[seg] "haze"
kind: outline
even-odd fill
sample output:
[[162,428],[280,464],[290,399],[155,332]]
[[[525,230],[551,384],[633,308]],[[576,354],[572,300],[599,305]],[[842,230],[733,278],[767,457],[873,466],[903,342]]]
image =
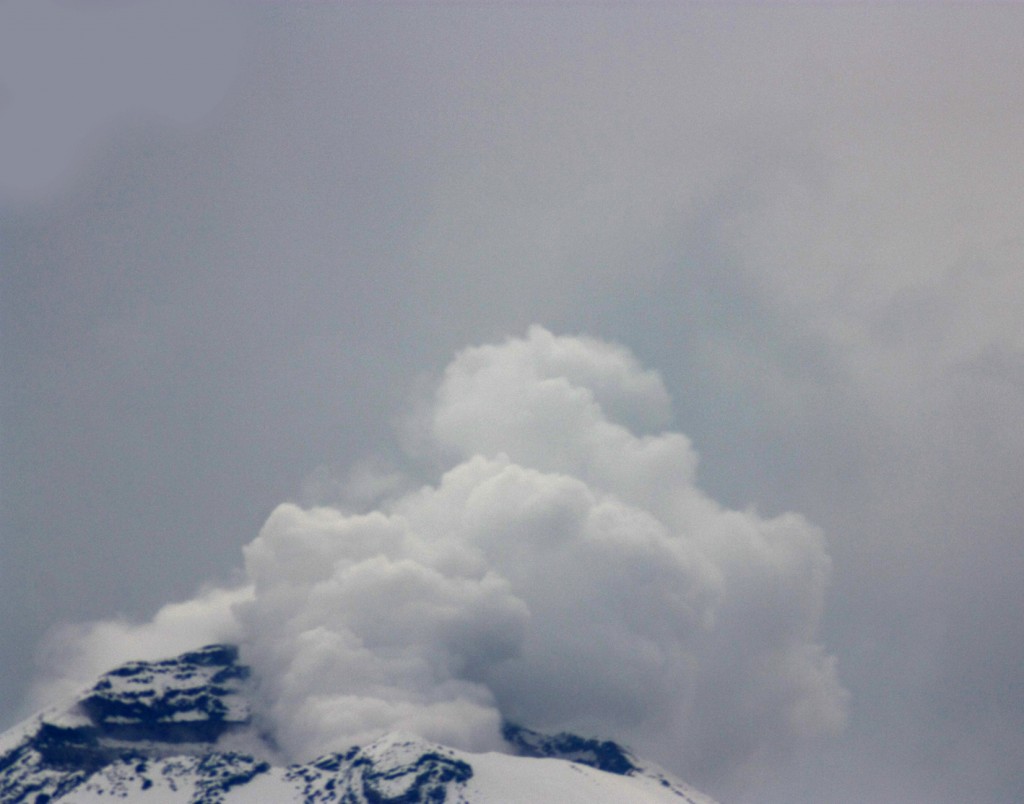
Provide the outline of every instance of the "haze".
[[[616,501],[649,541],[621,561],[621,583],[581,575],[581,599],[643,626],[659,649],[706,668],[734,666],[678,747],[682,775],[725,801],[1014,801],[1024,799],[1024,603],[1020,469],[1024,462],[1024,274],[1021,270],[1024,9],[1014,6],[429,6],[7,2],[0,9],[0,285],[3,726],[32,709],[32,690],[54,675],[55,634],[73,634],[81,670],[131,644],[157,651],[191,635],[189,622],[228,631],[254,612],[297,614],[277,598],[262,611],[244,591],[284,515],[397,516],[430,530],[449,469],[471,485],[504,472],[587,532],[590,508]],[[528,646],[521,673],[491,671],[532,639],[518,603],[560,612],[528,559],[487,552],[470,526],[458,532],[508,584],[436,599],[488,615],[433,634],[464,664],[430,682],[469,681],[527,709],[559,671],[536,673]],[[753,534],[785,521],[793,562],[710,559],[708,549],[646,565],[676,494],[708,504],[693,533],[733,533],[715,518],[744,519]],[[648,699],[615,709],[633,669],[591,681],[608,695],[566,721],[615,724],[636,743],[655,741]],[[634,442],[674,444],[641,491],[594,456]],[[749,681],[755,636],[770,633],[808,662]],[[712,598],[734,616],[731,665],[683,628],[724,628]],[[688,592],[687,616],[628,608],[650,586]],[[453,577],[454,569],[410,537],[393,557]],[[767,608],[733,594],[748,567],[771,591]],[[531,383],[548,381],[567,395],[530,396]],[[541,645],[587,620],[567,615]],[[803,721],[778,701],[803,701]],[[430,698],[437,686],[401,683]],[[670,566],[662,578],[630,570]],[[540,429],[519,431],[523,410]]]

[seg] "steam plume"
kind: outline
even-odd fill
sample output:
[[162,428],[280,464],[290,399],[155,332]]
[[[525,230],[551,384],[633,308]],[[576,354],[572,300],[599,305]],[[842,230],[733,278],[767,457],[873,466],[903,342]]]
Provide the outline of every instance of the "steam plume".
[[835,731],[843,724],[846,697],[832,660],[815,640],[830,564],[820,532],[796,513],[770,518],[722,507],[695,486],[696,455],[685,435],[658,430],[669,420],[669,399],[661,380],[621,347],[582,337],[558,337],[536,326],[523,338],[464,350],[446,369],[422,428],[452,462],[438,482],[378,503],[371,511],[281,504],[245,551],[246,586],[168,608],[146,626],[89,625],[74,648],[82,657],[99,633],[108,645],[140,628],[155,648],[184,614],[207,636],[239,639],[260,683],[266,711],[283,750],[295,759],[369,740],[385,731],[403,728],[451,745],[478,750],[499,748],[502,716],[542,729],[567,729],[615,737],[683,773],[713,778],[802,737]]

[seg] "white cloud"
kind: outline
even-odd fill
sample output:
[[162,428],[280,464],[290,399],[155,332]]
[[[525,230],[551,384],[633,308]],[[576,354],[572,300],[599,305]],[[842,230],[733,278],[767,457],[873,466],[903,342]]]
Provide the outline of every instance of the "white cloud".
[[[128,656],[125,651],[154,639],[165,654],[196,645],[203,633],[238,631],[284,753],[297,758],[371,739],[386,730],[405,729],[467,749],[497,748],[501,716],[544,729],[573,729],[625,739],[643,752],[699,780],[726,776],[749,761],[805,737],[841,729],[846,697],[833,662],[815,640],[830,564],[820,532],[795,513],[771,519],[723,508],[694,486],[695,455],[686,437],[676,433],[638,435],[622,422],[664,423],[669,401],[659,379],[623,348],[586,338],[558,337],[536,326],[524,338],[462,351],[448,368],[437,393],[431,426],[439,443],[460,457],[439,481],[399,497],[366,514],[281,504],[244,552],[250,593],[217,593],[163,610],[150,625],[100,623],[75,631],[70,662],[93,672]],[[183,627],[194,618],[203,628]]]

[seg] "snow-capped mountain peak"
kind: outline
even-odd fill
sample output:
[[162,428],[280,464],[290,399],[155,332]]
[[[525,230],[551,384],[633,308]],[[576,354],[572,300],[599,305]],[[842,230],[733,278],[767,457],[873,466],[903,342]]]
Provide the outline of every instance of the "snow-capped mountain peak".
[[160,804],[249,804],[256,802],[342,802],[348,804],[469,803],[531,804],[546,801],[595,804],[650,802],[709,804],[711,800],[613,742],[568,734],[546,735],[507,722],[502,729],[510,753],[474,754],[433,743],[411,734],[389,733],[370,743],[299,764],[285,765],[271,762],[271,735],[257,733],[249,705],[249,669],[240,663],[235,646],[213,645],[169,660],[131,662],[106,673],[68,708],[43,712],[0,736],[0,800],[7,804],[47,804],[51,802],[98,802],[116,798]]

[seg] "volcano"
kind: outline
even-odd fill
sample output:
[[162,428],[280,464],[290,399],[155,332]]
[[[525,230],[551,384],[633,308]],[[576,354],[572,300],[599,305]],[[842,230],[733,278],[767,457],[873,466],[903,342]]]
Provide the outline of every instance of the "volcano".
[[472,753],[441,745],[407,733],[384,733],[372,742],[296,764],[281,761],[272,730],[254,714],[255,684],[235,645],[213,645],[166,660],[129,662],[106,673],[72,702],[42,711],[0,736],[0,800],[6,804],[38,804],[119,800],[157,804],[272,804],[288,802],[363,804],[521,803],[638,804],[644,802],[673,802],[677,804],[714,804],[713,800],[614,742],[570,734],[546,735],[506,721],[501,729],[507,752]]

